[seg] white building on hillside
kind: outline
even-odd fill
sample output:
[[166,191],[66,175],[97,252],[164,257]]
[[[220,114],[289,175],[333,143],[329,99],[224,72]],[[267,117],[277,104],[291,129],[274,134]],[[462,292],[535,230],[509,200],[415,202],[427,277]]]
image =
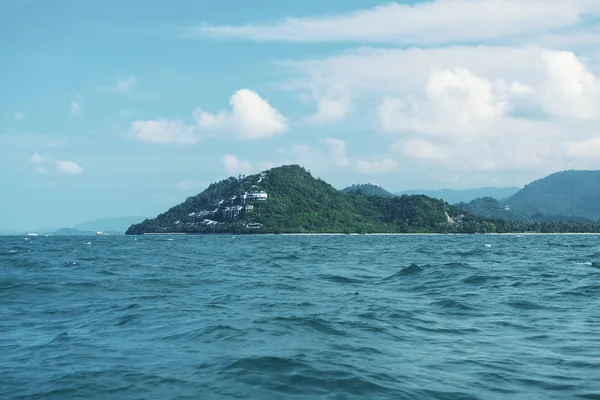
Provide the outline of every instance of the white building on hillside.
[[252,191],[248,192],[245,192],[241,194],[240,195],[240,203],[243,204],[253,201],[264,201],[268,199],[268,195],[266,192],[262,191]]
[[226,207],[223,211],[222,210],[223,218],[227,219],[231,219],[235,218],[239,216],[240,212],[243,208],[242,206],[237,205],[235,206]]

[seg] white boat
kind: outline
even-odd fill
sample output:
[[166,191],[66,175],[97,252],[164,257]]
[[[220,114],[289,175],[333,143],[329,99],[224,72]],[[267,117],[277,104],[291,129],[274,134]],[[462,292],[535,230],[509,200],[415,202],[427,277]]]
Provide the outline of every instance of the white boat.
[[101,231],[103,230],[98,230],[100,231],[97,231],[96,235],[103,235],[105,234]]
[[27,236],[39,236],[39,234],[37,233],[28,233]]

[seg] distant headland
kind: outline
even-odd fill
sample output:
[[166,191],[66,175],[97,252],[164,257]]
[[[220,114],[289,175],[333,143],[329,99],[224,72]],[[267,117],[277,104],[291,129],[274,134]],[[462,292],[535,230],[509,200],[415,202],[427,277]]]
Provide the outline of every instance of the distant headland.
[[[255,175],[231,177],[212,184],[202,192],[173,207],[156,217],[130,226],[125,233],[130,235],[151,234],[268,233],[274,234],[323,233],[359,234],[378,233],[500,233],[523,232],[600,232],[600,223],[584,220],[541,221],[477,216],[462,202],[462,207],[449,204],[443,200],[421,195],[395,195],[372,185],[355,185],[340,191],[321,179],[313,177],[309,171],[298,165],[288,165],[270,169]],[[505,212],[507,206],[500,205]]]

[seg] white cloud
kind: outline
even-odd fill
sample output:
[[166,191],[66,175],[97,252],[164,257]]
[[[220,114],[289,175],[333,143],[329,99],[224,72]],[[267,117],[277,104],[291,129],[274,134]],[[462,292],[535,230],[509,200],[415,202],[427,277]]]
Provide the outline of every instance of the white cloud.
[[389,159],[385,158],[379,161],[368,162],[370,161],[358,161],[356,164],[356,170],[358,173],[367,175],[370,174],[386,174],[391,173],[396,171],[398,164],[396,161]]
[[346,143],[338,139],[326,138],[320,141],[321,146],[310,146],[306,144],[291,143],[289,146],[278,148],[276,152],[285,157],[280,164],[298,164],[314,172],[321,173],[327,172],[337,167],[344,167],[349,165],[350,161],[347,155]]
[[534,89],[529,86],[523,84],[519,82],[515,81],[511,85],[509,90],[511,94],[518,95],[528,95],[534,93]]
[[543,60],[546,64],[547,68],[548,83],[545,89],[544,106],[550,111],[556,115],[560,116],[587,120],[595,118],[600,112],[600,89],[597,85],[596,78],[573,53],[564,51],[548,51],[543,54]]
[[582,141],[575,141],[567,143],[567,148],[566,152],[567,156],[572,158],[579,159],[584,159],[588,158],[595,159],[600,158],[600,136],[596,136],[588,140]]
[[194,111],[194,115],[199,126],[204,129],[213,130],[233,130],[240,139],[264,139],[287,131],[287,119],[254,91],[246,89],[240,89],[228,100],[233,110],[229,111],[221,110],[216,114],[212,114],[199,108]]
[[227,173],[231,175],[243,174],[247,174],[251,172],[252,166],[250,162],[248,161],[239,160],[236,155],[224,155],[221,160]]
[[53,157],[49,155],[42,156],[36,152],[28,161],[33,164],[36,165],[35,170],[36,173],[42,175],[52,175],[57,174],[76,175],[81,174],[85,171],[80,165],[72,161],[54,161]]
[[477,41],[528,34],[538,34],[573,26],[600,13],[600,3],[596,0],[432,0],[411,4],[392,3],[339,15],[299,18],[288,18],[270,25],[251,24],[239,26],[212,26],[206,23],[189,30],[189,34],[197,36],[218,36],[263,41],[319,42],[336,41],[346,41],[415,44],[448,43],[460,41]]
[[416,159],[435,160],[442,159],[447,156],[446,152],[441,148],[435,145],[429,141],[424,139],[411,139],[409,140],[402,140],[395,143],[392,148],[403,153],[405,155]]
[[332,97],[326,97],[318,100],[317,105],[317,112],[313,115],[307,118],[308,123],[321,124],[342,120],[347,114],[349,110],[349,100],[344,97],[330,98]]
[[431,135],[444,135],[453,134],[457,135],[478,134],[496,120],[504,116],[507,108],[507,103],[500,89],[484,78],[476,76],[467,69],[432,71],[424,89],[424,95],[410,98],[405,101],[395,98],[383,98],[378,110],[382,128],[388,131],[413,132],[419,132]]
[[56,171],[61,174],[74,175],[82,174],[84,171],[82,167],[76,163],[72,161],[56,161]]
[[80,115],[81,113],[82,107],[80,102],[76,101],[72,101],[70,105],[70,114],[72,117],[76,117]]
[[230,130],[234,132],[238,138],[245,139],[264,139],[285,132],[288,128],[287,123],[287,119],[254,91],[246,89],[237,90],[231,97],[229,103],[233,107],[231,111],[222,110],[215,114],[204,111],[199,108],[194,111],[194,115],[200,128],[214,131]]
[[457,119],[460,123],[467,124],[474,121],[495,119],[505,114],[506,104],[495,91],[492,83],[486,79],[475,75],[467,69],[460,68],[453,70],[435,71],[431,73],[425,91],[428,98],[433,100],[437,112],[443,114],[447,117],[451,116]]
[[134,133],[139,140],[154,143],[167,143],[188,144],[198,142],[199,138],[196,127],[185,124],[177,120],[160,119],[156,120],[141,120],[133,122],[131,128]]
[[[591,166],[579,147],[595,137],[600,120],[597,75],[600,71],[600,60],[568,52],[544,49],[535,46],[521,47],[451,46],[444,48],[420,49],[356,49],[322,59],[283,63],[298,74],[283,87],[310,93],[326,93],[330,90],[343,91],[356,103],[360,103],[364,118],[374,125],[378,122],[382,130],[402,137],[390,139],[394,142],[389,158],[397,161],[398,169],[415,164],[437,176],[483,172],[487,174],[519,173],[540,174],[554,170]],[[363,171],[372,170],[371,165],[362,163]]]
[[[408,96],[424,96],[424,88],[430,80],[430,95],[436,95],[432,71],[437,71],[437,82],[450,90],[448,79],[455,80],[456,90],[463,90],[466,86],[473,97],[477,89],[482,96],[485,90],[500,102],[506,97],[511,97],[514,105],[518,100],[529,108],[558,116],[591,115],[592,104],[598,104],[598,86],[593,72],[600,70],[600,56],[596,64],[589,62],[583,64],[582,57],[569,52],[549,50],[531,46],[514,48],[509,47],[463,46],[453,46],[443,48],[425,49],[414,48],[404,49],[363,49],[348,51],[323,59],[288,62],[282,63],[297,74],[284,87],[294,90],[323,93],[344,91],[345,98],[357,100],[376,97],[400,98],[406,102],[414,103]],[[571,110],[577,108],[583,110],[576,113]]]
[[329,148],[329,154],[331,158],[335,165],[343,167],[349,165],[350,163],[347,153],[347,147],[345,142],[341,140],[333,138],[325,138],[324,141]]
[[197,108],[193,113],[196,125],[188,125],[178,120],[161,118],[154,120],[140,120],[132,123],[131,130],[139,140],[158,143],[173,143],[188,144],[198,142],[203,134],[225,131],[233,132],[238,138],[253,140],[267,138],[284,132],[288,129],[287,118],[282,115],[265,100],[260,97],[256,92],[246,89],[240,89],[230,99],[231,111],[222,110],[215,114],[210,113]]
[[26,117],[24,113],[19,112],[15,112],[14,115],[14,119],[17,121],[21,121],[25,120]]
[[28,160],[32,163],[37,165],[41,165],[45,163],[47,160],[48,159],[40,155],[37,152],[33,154],[33,156]]

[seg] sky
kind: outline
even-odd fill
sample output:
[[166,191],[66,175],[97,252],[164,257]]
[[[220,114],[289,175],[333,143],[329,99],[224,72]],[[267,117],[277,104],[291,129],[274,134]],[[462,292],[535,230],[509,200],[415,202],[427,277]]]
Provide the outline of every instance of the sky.
[[63,227],[98,218],[137,215],[151,217],[196,194],[217,180],[292,163],[300,164],[339,189],[354,183],[376,183],[391,191],[490,186],[521,186],[550,173],[567,169],[600,169],[600,1],[594,0],[443,0],[387,2],[363,0],[285,2],[280,0],[165,1],[151,0],[2,0],[0,8],[0,230]]

